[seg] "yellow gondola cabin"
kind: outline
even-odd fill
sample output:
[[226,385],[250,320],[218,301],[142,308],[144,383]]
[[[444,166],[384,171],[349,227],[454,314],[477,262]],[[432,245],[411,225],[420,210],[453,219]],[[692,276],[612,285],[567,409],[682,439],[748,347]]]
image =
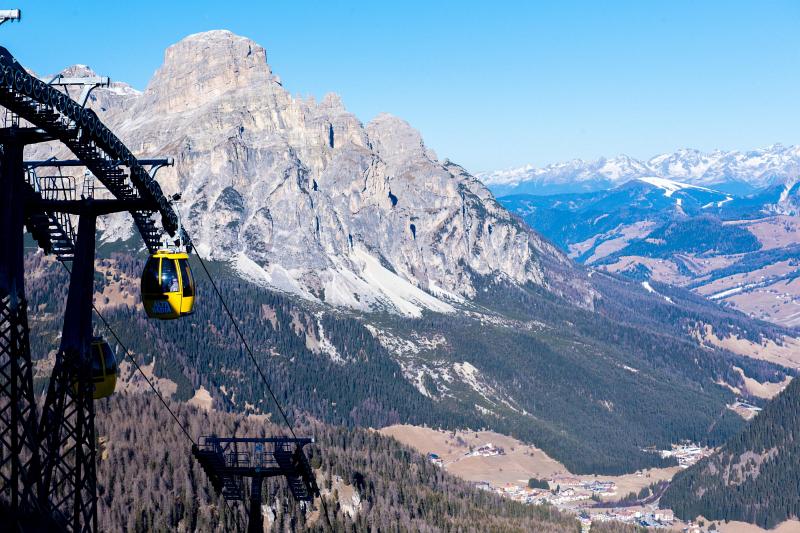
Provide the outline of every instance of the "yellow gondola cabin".
[[194,282],[188,260],[188,254],[184,252],[174,252],[166,250],[159,250],[148,259],[143,272],[141,282],[141,291],[144,307],[148,317],[160,319],[175,319],[192,313],[195,294]]
[[[93,337],[91,344],[91,368],[92,390],[92,398],[96,400],[111,396],[115,390],[117,378],[117,364],[116,359],[112,350],[108,343],[101,337]],[[77,392],[77,383],[73,383],[73,389]]]
[[92,378],[94,387],[93,392],[93,399],[100,399],[110,396],[114,393],[117,379],[117,362],[112,350],[108,343],[103,338],[97,337],[92,340]]
[[[92,398],[96,400],[111,396],[115,390],[117,378],[117,364],[116,359],[112,350],[108,343],[101,337],[93,337],[91,344],[91,368],[92,390]],[[77,383],[73,383],[73,387],[77,392]]]

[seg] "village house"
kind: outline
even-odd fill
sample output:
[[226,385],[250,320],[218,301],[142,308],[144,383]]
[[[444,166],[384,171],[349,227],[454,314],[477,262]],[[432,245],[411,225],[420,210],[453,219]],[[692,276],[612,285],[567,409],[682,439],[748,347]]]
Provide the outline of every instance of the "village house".
[[670,523],[674,521],[674,514],[672,510],[666,509],[659,509],[654,511],[653,515],[656,520],[663,523]]
[[495,446],[491,443],[487,443],[483,445],[466,454],[468,456],[482,456],[487,457],[494,456],[505,455],[505,451],[504,448]]
[[438,454],[432,453],[428,453],[427,456],[428,460],[435,465],[439,467],[443,467],[444,465],[443,460]]

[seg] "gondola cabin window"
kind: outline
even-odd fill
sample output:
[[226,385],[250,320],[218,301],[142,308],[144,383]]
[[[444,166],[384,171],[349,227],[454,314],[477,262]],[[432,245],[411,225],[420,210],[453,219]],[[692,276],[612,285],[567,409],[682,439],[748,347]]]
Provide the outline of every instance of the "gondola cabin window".
[[144,269],[142,276],[141,290],[142,294],[155,294],[160,292],[159,271],[160,261],[156,261],[151,258],[147,263]]
[[161,288],[162,292],[179,292],[179,282],[178,275],[174,260],[168,259],[162,259],[161,264]]
[[195,294],[193,276],[192,278],[191,270],[187,259],[179,259],[178,262],[180,266],[181,276],[183,283],[183,297],[193,297]]

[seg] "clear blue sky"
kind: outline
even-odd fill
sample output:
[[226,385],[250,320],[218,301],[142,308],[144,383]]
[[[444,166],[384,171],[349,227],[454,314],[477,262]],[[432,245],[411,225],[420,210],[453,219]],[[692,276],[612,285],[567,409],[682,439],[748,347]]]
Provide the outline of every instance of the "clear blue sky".
[[624,153],[641,158],[682,147],[744,149],[800,142],[800,1],[658,1],[444,2],[406,0],[397,2],[207,1],[3,1],[3,8],[23,8],[23,22],[0,26],[0,41],[28,67],[47,74],[74,63],[86,63],[101,73],[143,89],[162,60],[165,47],[193,32],[222,28],[253,38],[267,49],[269,63],[291,92],[320,97],[329,90],[341,94],[346,106],[365,122],[383,110],[404,118],[423,133],[429,147],[475,171],[530,163],[541,164],[577,157],[587,158]]

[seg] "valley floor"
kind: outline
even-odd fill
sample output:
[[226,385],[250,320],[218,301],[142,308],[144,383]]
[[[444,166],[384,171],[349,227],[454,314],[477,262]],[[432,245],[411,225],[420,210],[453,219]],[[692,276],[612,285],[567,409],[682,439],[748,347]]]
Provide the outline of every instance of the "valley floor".
[[[654,469],[620,476],[599,476],[573,475],[560,463],[537,448],[505,435],[489,431],[445,431],[410,425],[393,425],[378,430],[384,435],[389,436],[427,455],[429,459],[451,473],[482,488],[495,491],[513,499],[523,499],[537,492],[524,490],[530,478],[548,481],[552,490],[561,485],[563,496],[552,501],[559,509],[591,516],[585,523],[584,532],[590,527],[589,523],[610,518],[624,522],[633,522],[643,516],[664,516],[657,509],[657,501],[649,504],[615,508],[592,508],[594,501],[580,496],[581,488],[593,484],[610,486],[614,492],[595,492],[603,501],[614,501],[659,481],[671,479],[682,467]],[[800,521],[790,520],[771,530],[766,530],[754,525],[741,522],[713,522],[717,532],[724,533],[800,533]],[[707,533],[712,523],[701,518],[694,522],[683,522],[679,520],[651,520],[660,530],[696,533]]]
[[[409,425],[395,425],[383,428],[380,432],[426,454],[431,461],[455,475],[484,489],[493,491],[515,500],[526,502],[548,502],[563,510],[593,516],[589,521],[615,520],[632,522],[656,512],[655,506],[615,508],[594,508],[593,496],[600,501],[615,501],[660,481],[669,480],[680,470],[680,466],[647,470],[619,476],[573,475],[568,469],[539,449],[513,438],[490,431],[444,431]],[[557,494],[542,489],[526,489],[530,478],[549,482],[550,490],[561,489]],[[660,520],[653,518],[653,523],[665,527],[674,522],[659,515]],[[695,460],[711,451],[702,450],[693,456]]]

